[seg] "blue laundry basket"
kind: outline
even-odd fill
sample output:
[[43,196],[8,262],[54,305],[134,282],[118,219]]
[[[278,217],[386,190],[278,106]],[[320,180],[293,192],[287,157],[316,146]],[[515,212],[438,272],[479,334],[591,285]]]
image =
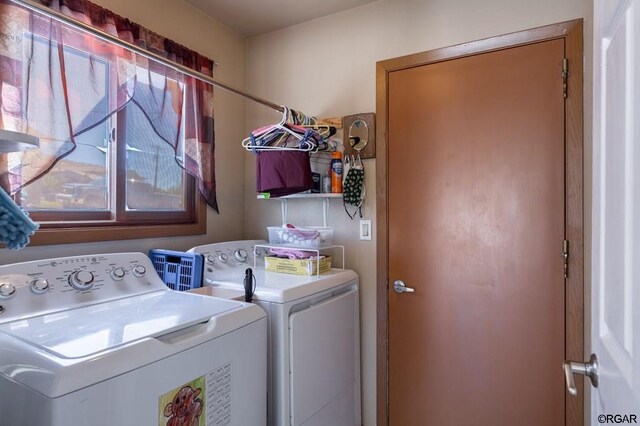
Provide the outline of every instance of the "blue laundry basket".
[[149,256],[153,264],[156,271],[164,283],[170,288],[177,291],[184,291],[201,287],[203,275],[204,258],[202,254],[158,249],[153,249],[149,251]]

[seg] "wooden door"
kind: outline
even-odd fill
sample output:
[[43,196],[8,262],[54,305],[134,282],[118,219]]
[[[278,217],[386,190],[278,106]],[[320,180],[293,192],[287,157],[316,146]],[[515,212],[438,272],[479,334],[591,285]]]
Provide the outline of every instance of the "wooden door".
[[[564,261],[561,254],[565,232],[565,103],[562,73],[565,39],[556,39],[390,72],[388,78],[388,177],[389,425],[553,426],[565,424],[565,394],[561,365],[565,357],[565,296]],[[392,286],[399,279],[415,292],[398,294]]]
[[640,229],[638,222],[640,207],[640,103],[640,0],[599,0],[594,4],[595,60],[593,182],[593,218],[592,225],[593,245],[592,268],[592,349],[599,358],[599,387],[592,390],[592,424],[614,423],[618,414],[618,423],[637,423],[640,419]]

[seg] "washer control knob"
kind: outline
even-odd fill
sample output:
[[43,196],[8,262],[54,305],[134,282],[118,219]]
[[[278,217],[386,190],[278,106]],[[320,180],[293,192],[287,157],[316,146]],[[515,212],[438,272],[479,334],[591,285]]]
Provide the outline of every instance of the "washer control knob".
[[218,255],[218,260],[223,263],[227,263],[228,257],[225,253],[222,253]]
[[145,275],[146,273],[146,267],[145,267],[142,265],[136,265],[133,269],[132,271],[135,276],[137,277],[141,277]]
[[38,278],[31,281],[30,286],[32,291],[37,294],[41,294],[46,293],[49,289],[49,284],[47,280],[42,278]]
[[12,284],[7,283],[4,283],[0,284],[0,298],[8,299],[9,298],[15,295],[16,291],[16,287]]
[[206,258],[207,263],[212,264],[214,264],[215,260],[215,257],[212,255],[208,255]]
[[115,267],[110,273],[111,276],[113,280],[120,281],[124,278],[126,273],[125,272],[124,268],[120,267]]
[[234,252],[234,257],[237,261],[241,263],[245,263],[247,260],[247,256],[248,258],[247,252],[243,249],[239,249]]
[[69,277],[69,283],[73,288],[77,290],[82,291],[88,290],[92,288],[94,283],[94,276],[92,272],[83,269],[73,272]]

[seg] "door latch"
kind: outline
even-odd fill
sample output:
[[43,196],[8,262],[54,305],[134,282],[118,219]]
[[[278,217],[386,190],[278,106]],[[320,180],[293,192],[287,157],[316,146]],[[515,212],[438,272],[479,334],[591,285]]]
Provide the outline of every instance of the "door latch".
[[563,245],[562,254],[564,262],[564,279],[568,278],[568,266],[569,248],[569,244],[568,240],[563,240]]
[[395,292],[400,294],[403,293],[413,293],[416,291],[412,288],[408,287],[407,288],[403,281],[397,279],[394,283],[393,287]]
[[567,390],[573,396],[577,396],[577,389],[573,375],[578,374],[586,376],[590,378],[592,386],[596,388],[598,387],[598,360],[596,354],[591,354],[589,362],[585,363],[570,361],[565,361],[563,365]]

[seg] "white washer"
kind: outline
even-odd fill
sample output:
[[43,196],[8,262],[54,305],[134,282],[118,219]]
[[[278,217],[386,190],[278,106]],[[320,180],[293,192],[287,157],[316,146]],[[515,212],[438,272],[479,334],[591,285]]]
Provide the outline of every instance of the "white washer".
[[[269,322],[268,413],[268,425],[273,426],[293,425],[318,426],[349,426],[361,424],[360,399],[360,365],[358,277],[353,271],[334,269],[318,277],[293,275],[265,271],[263,257],[266,250],[258,249],[257,269],[253,271],[256,279],[254,302],[266,310]],[[267,242],[254,240],[217,243],[190,249],[205,256],[204,287],[198,292],[243,300],[245,268],[254,267],[253,246]]]
[[[0,266],[0,424],[9,426],[164,425],[171,420],[172,424],[238,425],[238,426],[266,424],[266,314],[258,307],[240,302],[171,291],[158,277],[149,259],[143,253],[123,253],[60,258]],[[197,416],[205,423],[192,423]]]

